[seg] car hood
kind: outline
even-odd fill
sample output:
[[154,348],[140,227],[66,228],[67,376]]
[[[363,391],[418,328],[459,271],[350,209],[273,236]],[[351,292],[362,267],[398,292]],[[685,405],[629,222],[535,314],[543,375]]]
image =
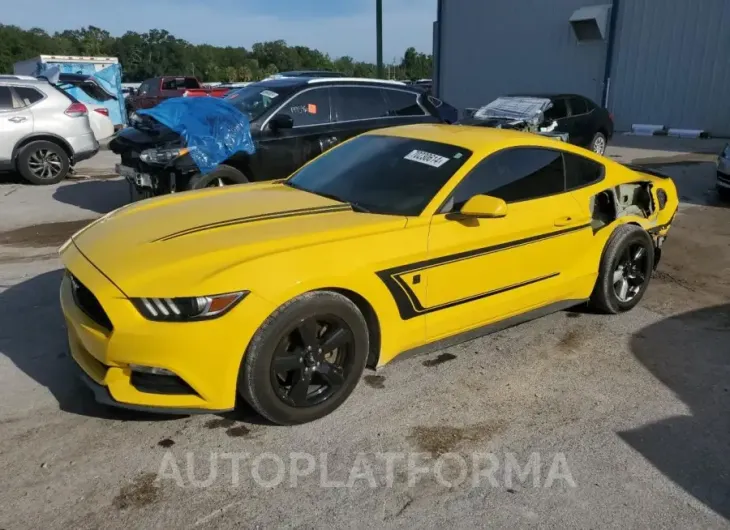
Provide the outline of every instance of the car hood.
[[178,296],[199,295],[204,285],[215,285],[218,278],[232,268],[260,258],[291,251],[303,247],[403,228],[407,218],[354,212],[348,205],[272,182],[174,194],[126,206],[99,219],[72,237],[73,243],[86,258],[128,296]]

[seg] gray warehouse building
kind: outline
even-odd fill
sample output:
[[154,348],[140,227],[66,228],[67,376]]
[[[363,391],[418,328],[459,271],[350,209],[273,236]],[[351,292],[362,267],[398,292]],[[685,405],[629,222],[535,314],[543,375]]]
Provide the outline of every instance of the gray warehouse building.
[[716,136],[730,136],[730,0],[438,0],[438,19],[434,26],[435,91],[442,98],[458,108],[479,107],[501,95],[512,93],[578,93],[606,106],[613,114],[617,130],[630,131],[632,124],[650,124],[676,128],[705,130]]

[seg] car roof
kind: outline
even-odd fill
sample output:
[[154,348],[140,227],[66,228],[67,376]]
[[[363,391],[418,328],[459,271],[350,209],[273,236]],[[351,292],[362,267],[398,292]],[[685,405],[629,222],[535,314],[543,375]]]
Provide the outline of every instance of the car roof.
[[308,85],[312,86],[321,85],[354,85],[388,87],[396,87],[407,90],[414,91],[419,91],[423,90],[401,82],[389,80],[349,77],[280,77],[274,78],[266,79],[252,83],[250,86],[293,88]]
[[31,76],[17,75],[0,75],[0,83],[27,84],[48,84],[47,79],[43,78],[36,78]]
[[578,94],[570,93],[520,93],[518,94],[509,94],[503,97],[530,97],[550,99],[561,98],[576,98],[589,99],[584,96]]
[[569,144],[547,137],[532,133],[514,130],[475,126],[443,124],[419,124],[392,127],[370,131],[363,134],[370,135],[383,135],[417,139],[447,144],[467,149],[475,153],[489,153],[507,147],[512,147],[521,145],[554,148],[572,152],[576,149]]

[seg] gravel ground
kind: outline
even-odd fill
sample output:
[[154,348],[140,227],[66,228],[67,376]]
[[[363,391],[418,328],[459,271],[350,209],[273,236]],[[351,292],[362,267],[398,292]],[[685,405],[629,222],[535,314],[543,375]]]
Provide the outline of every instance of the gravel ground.
[[[162,417],[100,408],[74,377],[57,297],[61,269],[54,250],[80,224],[126,202],[128,190],[118,178],[76,180],[45,188],[0,183],[0,476],[0,528],[265,528],[270,527],[413,528],[475,527],[646,528],[730,528],[730,363],[727,356],[730,327],[730,209],[715,202],[711,159],[719,142],[617,137],[608,155],[623,161],[637,161],[666,169],[676,178],[684,202],[666,244],[664,258],[641,305],[629,314],[612,317],[565,311],[430,355],[408,358],[367,374],[347,403],[332,415],[312,424],[289,428],[270,426],[246,408],[228,416]],[[103,176],[113,165],[113,154],[103,152],[78,170]]]

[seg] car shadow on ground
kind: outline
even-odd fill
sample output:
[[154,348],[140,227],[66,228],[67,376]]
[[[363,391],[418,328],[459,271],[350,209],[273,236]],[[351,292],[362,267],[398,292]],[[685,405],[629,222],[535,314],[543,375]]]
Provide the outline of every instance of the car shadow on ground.
[[105,179],[101,180],[90,180],[70,182],[58,187],[53,194],[53,198],[60,202],[98,213],[104,214],[131,202],[129,184],[123,179]]
[[[97,403],[92,393],[79,378],[80,373],[68,350],[66,330],[58,295],[63,271],[58,269],[34,277],[0,292],[0,354],[5,355],[26,375],[49,390],[63,411],[83,416],[122,421],[160,421],[181,419],[182,415],[156,414],[105,406]],[[221,415],[224,419],[249,423],[271,425],[268,421],[258,415],[247,405],[241,402],[235,410]]]
[[676,484],[721,516],[730,519],[730,347],[730,303],[683,314],[666,319],[641,330],[632,337],[631,346],[633,354],[653,375],[679,397],[689,408],[689,414],[671,417],[634,429],[618,433],[621,438]]

